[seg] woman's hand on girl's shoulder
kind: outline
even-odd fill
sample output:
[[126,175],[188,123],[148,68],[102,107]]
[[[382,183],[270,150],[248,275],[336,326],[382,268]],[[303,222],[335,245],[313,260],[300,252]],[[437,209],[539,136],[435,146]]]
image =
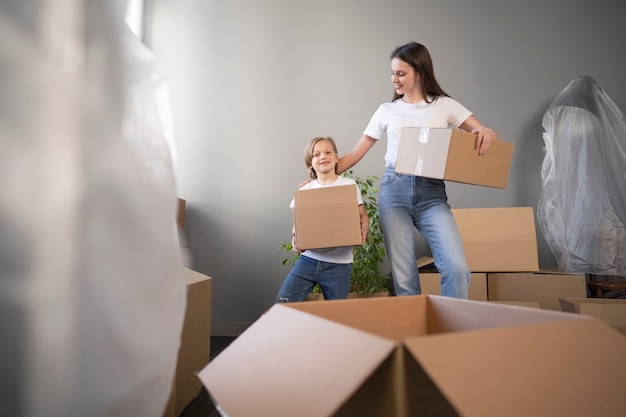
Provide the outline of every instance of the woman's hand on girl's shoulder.
[[299,189],[300,189],[312,181],[313,181],[312,179],[308,179],[306,180],[301,183],[300,184],[298,188]]

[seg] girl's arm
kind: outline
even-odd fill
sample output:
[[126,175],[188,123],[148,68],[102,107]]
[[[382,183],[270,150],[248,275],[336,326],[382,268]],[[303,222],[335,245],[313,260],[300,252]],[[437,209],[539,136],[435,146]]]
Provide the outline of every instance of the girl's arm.
[[359,212],[361,231],[362,243],[365,243],[369,227],[369,219],[367,215],[363,204],[359,204]]
[[499,136],[496,131],[486,127],[481,124],[474,116],[471,116],[463,122],[459,127],[464,130],[477,135],[474,148],[478,151],[478,155],[483,155],[488,149],[492,141],[499,140]]
[[295,223],[292,228],[292,250],[296,251],[296,252],[300,253],[304,252],[297,247],[296,242],[296,234]]
[[377,140],[367,135],[363,135],[352,150],[339,159],[337,166],[337,173],[340,174],[347,170],[351,168],[362,159],[362,158],[377,141]]

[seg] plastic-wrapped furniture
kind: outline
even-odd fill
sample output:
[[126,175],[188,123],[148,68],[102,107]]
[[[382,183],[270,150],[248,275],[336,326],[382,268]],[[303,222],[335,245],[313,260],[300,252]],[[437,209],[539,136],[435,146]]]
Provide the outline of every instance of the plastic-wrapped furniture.
[[542,167],[542,189],[537,206],[537,221],[549,247],[556,258],[560,270],[571,273],[626,276],[626,139],[626,126],[619,108],[592,77],[580,76],[571,81],[549,106],[543,118],[545,149],[545,156]]

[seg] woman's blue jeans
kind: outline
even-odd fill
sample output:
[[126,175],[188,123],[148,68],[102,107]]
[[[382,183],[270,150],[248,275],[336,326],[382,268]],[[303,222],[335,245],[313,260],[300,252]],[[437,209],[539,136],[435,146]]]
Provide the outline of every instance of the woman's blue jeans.
[[415,176],[399,174],[394,171],[393,167],[388,167],[381,182],[379,209],[386,249],[391,265],[394,284],[397,295],[412,295],[421,293],[415,250],[415,234],[414,227],[420,231],[430,247],[435,264],[441,276],[441,295],[458,298],[466,298],[470,277],[470,271],[467,265],[459,232],[448,202],[444,181]]
[[301,255],[296,261],[293,267],[285,279],[277,295],[276,302],[293,302],[304,301],[316,284],[319,284],[325,300],[339,299],[343,299],[347,298],[349,293],[352,264],[331,263],[315,260],[306,256]]

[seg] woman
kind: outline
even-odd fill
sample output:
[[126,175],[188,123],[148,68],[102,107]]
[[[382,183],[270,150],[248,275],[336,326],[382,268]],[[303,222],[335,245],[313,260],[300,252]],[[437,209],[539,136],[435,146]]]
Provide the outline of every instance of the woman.
[[475,150],[480,155],[484,154],[493,140],[498,140],[498,134],[493,130],[485,127],[462,105],[453,99],[440,87],[435,78],[430,54],[423,45],[413,42],[396,48],[391,55],[391,80],[395,89],[392,101],[381,105],[372,117],[362,137],[353,149],[341,158],[338,164],[338,173],[353,167],[386,132],[387,136],[387,148],[385,158],[386,170],[381,183],[379,209],[387,253],[391,263],[396,295],[409,295],[421,293],[416,262],[414,226],[420,231],[429,245],[436,265],[441,275],[441,295],[466,299],[470,275],[457,226],[448,204],[444,181],[395,173],[394,168],[402,126],[444,128],[454,126],[476,134]]

